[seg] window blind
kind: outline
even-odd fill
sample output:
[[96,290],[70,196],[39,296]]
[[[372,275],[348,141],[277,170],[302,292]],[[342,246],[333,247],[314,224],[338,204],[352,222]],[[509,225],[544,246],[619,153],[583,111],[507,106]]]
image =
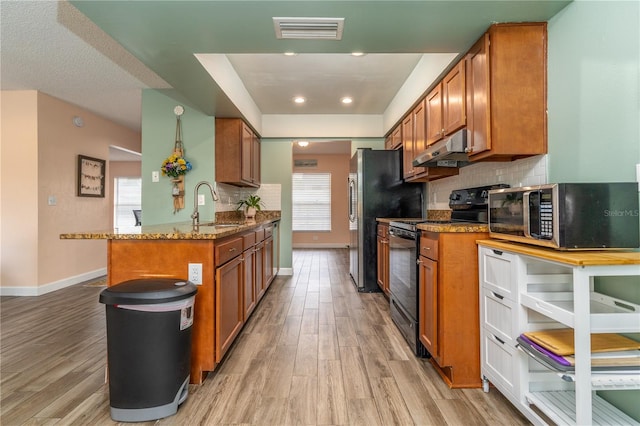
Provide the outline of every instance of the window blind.
[[293,173],[292,178],[292,231],[331,231],[331,173]]

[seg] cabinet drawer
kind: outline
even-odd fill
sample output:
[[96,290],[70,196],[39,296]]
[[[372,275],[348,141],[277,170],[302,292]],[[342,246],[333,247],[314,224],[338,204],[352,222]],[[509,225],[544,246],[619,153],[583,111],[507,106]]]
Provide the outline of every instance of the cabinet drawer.
[[517,292],[516,273],[517,257],[510,253],[500,251],[483,247],[480,247],[479,255],[480,257],[480,280],[481,286],[495,292],[500,295],[515,302]]
[[481,366],[482,374],[488,379],[505,395],[509,394],[518,398],[519,387],[518,368],[518,356],[520,355],[515,347],[500,341],[496,336],[484,329],[481,351]]
[[215,261],[216,267],[221,265],[225,263],[235,257],[241,254],[243,250],[243,237],[235,237],[228,240],[224,240],[219,243],[215,243]]
[[272,236],[273,234],[273,226],[269,226],[265,228],[264,229],[264,239],[266,239]]
[[389,226],[385,224],[378,224],[377,227],[377,235],[383,238],[387,238],[388,236],[388,234]]
[[517,314],[515,311],[515,302],[512,301],[486,288],[481,288],[481,326],[511,346],[515,346],[515,322],[517,318]]
[[438,239],[430,238],[426,236],[422,235],[420,238],[420,251],[419,255],[421,255],[436,261],[438,260]]
[[243,242],[243,250],[246,250],[251,247],[255,245],[256,241],[256,232],[252,232],[245,234],[242,236]]
[[265,229],[260,229],[256,231],[255,230],[256,242],[257,243],[263,241],[265,238]]

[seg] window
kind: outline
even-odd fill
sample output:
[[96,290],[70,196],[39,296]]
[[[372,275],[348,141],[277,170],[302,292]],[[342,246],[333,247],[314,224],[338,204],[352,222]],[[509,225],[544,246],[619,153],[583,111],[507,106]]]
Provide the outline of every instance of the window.
[[293,173],[292,180],[292,231],[331,231],[331,173]]
[[141,209],[141,183],[142,179],[139,177],[119,177],[114,179],[114,227],[131,227],[135,226],[136,222],[133,210]]

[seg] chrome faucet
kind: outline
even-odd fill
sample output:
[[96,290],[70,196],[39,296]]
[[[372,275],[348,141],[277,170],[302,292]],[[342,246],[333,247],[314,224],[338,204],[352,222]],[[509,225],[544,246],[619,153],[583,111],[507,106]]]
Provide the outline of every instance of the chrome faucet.
[[195,185],[194,194],[194,210],[191,216],[193,226],[199,226],[198,198],[198,191],[200,186],[205,185],[209,187],[212,197],[214,202],[219,200],[219,198],[213,187],[209,182],[205,181],[201,181]]

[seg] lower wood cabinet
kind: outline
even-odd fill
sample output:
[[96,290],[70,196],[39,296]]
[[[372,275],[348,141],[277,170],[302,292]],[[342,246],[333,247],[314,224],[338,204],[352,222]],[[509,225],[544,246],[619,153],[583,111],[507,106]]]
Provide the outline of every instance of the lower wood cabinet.
[[216,363],[220,362],[240,331],[244,323],[244,311],[243,294],[244,276],[243,261],[242,256],[238,256],[220,267],[216,269],[215,292],[215,357]]
[[418,280],[419,286],[419,334],[420,340],[432,355],[431,362],[446,383],[453,388],[475,388],[481,386],[480,363],[480,350],[479,311],[478,302],[479,294],[476,240],[488,237],[486,233],[446,232],[421,232]]
[[388,237],[389,225],[385,223],[379,223],[377,226],[377,281],[378,285],[388,297],[390,293],[389,286],[389,242]]

